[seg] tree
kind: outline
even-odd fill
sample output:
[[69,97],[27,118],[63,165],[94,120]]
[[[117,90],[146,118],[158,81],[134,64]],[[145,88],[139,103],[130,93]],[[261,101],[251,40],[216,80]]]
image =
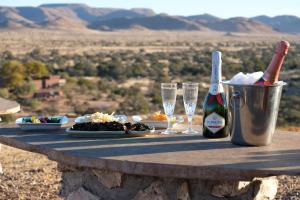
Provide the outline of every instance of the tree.
[[144,114],[149,113],[149,103],[142,92],[140,90],[138,87],[133,87],[129,88],[127,96],[126,96],[124,101],[120,104],[118,112],[126,114],[132,114],[139,113]]
[[47,68],[45,64],[39,61],[33,60],[29,60],[29,61],[25,63],[26,74],[30,77],[35,78],[41,78],[48,75],[49,73]]
[[23,64],[18,61],[14,60],[13,60],[5,63],[0,70],[1,76],[3,83],[4,86],[8,88],[14,88],[19,86],[22,85],[25,78],[25,76],[24,72],[25,72]]

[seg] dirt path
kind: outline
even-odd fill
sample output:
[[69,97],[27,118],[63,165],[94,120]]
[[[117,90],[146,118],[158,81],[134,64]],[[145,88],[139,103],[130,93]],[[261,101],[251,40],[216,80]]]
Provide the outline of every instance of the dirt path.
[[[63,200],[59,195],[60,181],[60,174],[57,169],[57,165],[55,162],[48,160],[45,156],[20,150],[3,145],[0,155],[0,162],[2,163],[4,174],[0,175],[0,200]],[[283,176],[279,177],[280,184],[276,200],[296,200],[300,199],[300,177]]]

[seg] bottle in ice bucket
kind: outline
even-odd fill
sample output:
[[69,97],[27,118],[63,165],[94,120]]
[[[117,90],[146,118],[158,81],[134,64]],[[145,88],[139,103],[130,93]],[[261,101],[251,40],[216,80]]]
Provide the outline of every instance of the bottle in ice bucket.
[[224,92],[223,86],[221,82],[222,77],[221,68],[222,63],[221,56],[221,52],[217,51],[212,51],[212,63],[211,82],[209,91],[204,101],[203,106],[203,110],[204,114],[203,119],[203,136],[209,138],[221,138],[229,136],[228,117],[228,109]]
[[288,53],[288,49],[290,46],[289,42],[285,41],[282,41],[278,43],[276,49],[274,53],[271,61],[268,67],[261,78],[257,81],[254,83],[257,85],[272,85],[279,81],[278,80],[278,79],[281,68],[282,65],[286,54]]

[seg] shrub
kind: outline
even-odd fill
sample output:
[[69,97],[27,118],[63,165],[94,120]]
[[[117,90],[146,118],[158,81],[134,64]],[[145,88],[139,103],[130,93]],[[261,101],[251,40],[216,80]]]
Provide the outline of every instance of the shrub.
[[16,118],[14,115],[10,114],[7,114],[5,115],[0,115],[1,122],[8,123],[13,122],[17,119]]
[[9,98],[10,94],[8,89],[6,88],[0,88],[0,97],[5,98]]
[[91,90],[96,89],[96,84],[92,81],[91,81],[87,79],[81,78],[77,81],[78,87],[79,85],[81,89],[86,90]]
[[20,95],[27,95],[31,94],[36,90],[35,85],[32,81],[26,81],[23,83],[24,84],[20,86],[15,88],[14,93],[19,96]]
[[142,92],[141,92],[139,88],[135,87],[132,87],[128,90],[131,91],[127,93],[127,96],[126,96],[124,101],[120,104],[118,112],[126,114],[133,114],[137,113],[144,114],[149,113],[150,108],[149,107],[149,103]]

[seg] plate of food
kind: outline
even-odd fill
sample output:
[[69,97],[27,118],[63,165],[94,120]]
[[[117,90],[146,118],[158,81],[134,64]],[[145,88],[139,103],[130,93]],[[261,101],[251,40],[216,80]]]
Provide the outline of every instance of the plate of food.
[[66,129],[67,134],[74,137],[101,137],[99,138],[106,137],[140,137],[148,135],[154,132],[150,127],[144,124],[140,123],[132,123],[128,122],[124,123],[118,118],[113,115],[98,112],[93,114],[89,115],[82,116],[75,119],[75,124],[71,127]]
[[[147,125],[156,129],[164,129],[168,127],[167,116],[159,111],[158,111],[148,117],[142,117],[138,115],[136,115],[132,116],[133,121],[139,122]],[[171,126],[173,126],[178,123],[182,123],[184,120],[182,116],[178,115],[174,115],[171,119]]]
[[22,130],[27,131],[36,131],[55,130],[60,129],[62,125],[68,123],[68,118],[65,116],[50,116],[46,117],[42,116],[29,116],[27,117],[22,117],[17,119],[16,122],[16,123]]

